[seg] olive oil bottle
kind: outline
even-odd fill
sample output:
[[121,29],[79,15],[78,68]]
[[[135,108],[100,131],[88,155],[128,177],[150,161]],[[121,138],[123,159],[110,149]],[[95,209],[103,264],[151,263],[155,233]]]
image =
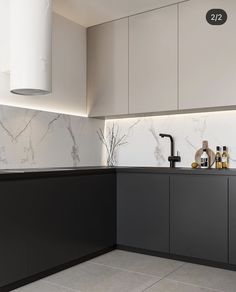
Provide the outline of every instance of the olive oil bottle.
[[217,146],[216,149],[215,164],[215,168],[218,169],[222,169],[222,158],[221,154],[220,150],[221,152],[220,146]]
[[227,148],[226,146],[223,146],[222,161],[222,168],[224,169],[228,169],[229,167],[229,157],[228,153]]

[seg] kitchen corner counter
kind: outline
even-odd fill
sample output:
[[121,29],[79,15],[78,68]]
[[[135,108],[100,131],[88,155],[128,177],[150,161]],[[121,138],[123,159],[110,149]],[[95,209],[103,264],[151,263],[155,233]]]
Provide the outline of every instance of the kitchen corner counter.
[[117,167],[95,166],[88,167],[54,168],[39,168],[17,169],[4,169],[0,170],[0,180],[11,179],[29,178],[48,177],[53,177],[81,175],[97,174],[118,173],[145,173],[167,174],[197,175],[209,175],[232,176],[236,176],[236,169],[221,170],[213,169],[203,169],[181,168],[157,167],[137,167],[133,166]]
[[0,202],[0,228],[1,232],[0,251],[0,270],[5,270],[0,275],[0,291],[12,291],[20,286],[56,272],[109,251],[117,247],[122,249],[194,262],[199,262],[230,269],[236,269],[236,169],[229,170],[150,167],[95,167],[61,168],[45,168],[0,170]]

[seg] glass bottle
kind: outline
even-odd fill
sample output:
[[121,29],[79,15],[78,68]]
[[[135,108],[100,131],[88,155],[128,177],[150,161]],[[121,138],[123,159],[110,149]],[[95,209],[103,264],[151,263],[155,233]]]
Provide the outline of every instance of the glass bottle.
[[215,164],[215,168],[218,169],[222,169],[222,157],[220,151],[221,151],[220,146],[217,146],[216,149]]
[[203,152],[201,156],[201,168],[205,169],[209,168],[209,157],[207,153],[207,150],[205,149],[203,149]]
[[226,146],[223,146],[222,161],[222,168],[224,169],[228,169],[229,167],[229,157],[228,153],[227,148]]

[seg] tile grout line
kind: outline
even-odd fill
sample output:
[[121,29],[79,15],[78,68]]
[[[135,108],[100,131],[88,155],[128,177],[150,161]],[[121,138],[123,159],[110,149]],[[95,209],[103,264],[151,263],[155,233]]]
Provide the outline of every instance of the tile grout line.
[[194,287],[206,289],[210,291],[217,292],[228,292],[226,291],[216,289],[203,286],[201,286],[194,284],[185,282],[172,279],[169,279],[167,278],[168,281],[170,281],[179,283],[187,285]]
[[170,275],[174,273],[178,270],[182,268],[182,267],[186,265],[186,263],[183,263],[183,264],[179,266],[179,267],[165,275],[162,279],[166,278]]
[[143,290],[141,291],[143,292],[147,291],[158,283],[164,279],[162,278],[160,279],[151,285],[147,287]]
[[184,263],[177,268],[165,275],[166,276],[161,277],[161,279],[160,279],[156,282],[150,286],[144,289],[142,292],[147,291],[158,283],[167,277],[171,274],[175,272],[181,268],[185,265],[187,264],[185,263]]
[[112,266],[99,263],[94,262],[90,262],[93,264],[103,266],[105,267],[114,269],[127,272],[138,274],[151,277],[156,278],[161,278],[161,277],[156,275],[144,273],[131,270],[117,267]]
[[73,292],[83,292],[80,290],[75,289],[59,284],[57,284],[57,283],[46,280],[43,280],[42,278],[42,282],[49,284],[56,287],[59,287],[69,290],[68,292],[70,291]]

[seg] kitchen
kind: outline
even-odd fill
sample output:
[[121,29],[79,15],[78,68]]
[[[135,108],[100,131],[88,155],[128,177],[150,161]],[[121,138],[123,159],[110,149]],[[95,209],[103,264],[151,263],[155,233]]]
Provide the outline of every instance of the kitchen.
[[117,291],[235,291],[236,243],[236,146],[233,129],[236,122],[236,64],[235,51],[236,3],[232,0],[169,0],[121,1],[35,0],[1,0],[0,5],[0,196],[0,291],[80,291],[84,292]]

